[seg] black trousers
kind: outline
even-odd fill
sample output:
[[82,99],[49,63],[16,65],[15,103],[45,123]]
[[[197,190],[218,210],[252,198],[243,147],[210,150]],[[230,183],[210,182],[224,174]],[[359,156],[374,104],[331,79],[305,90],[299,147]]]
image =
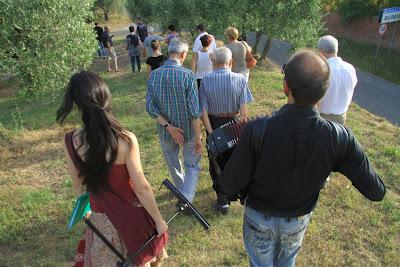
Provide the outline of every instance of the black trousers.
[[[217,181],[222,172],[225,165],[228,161],[233,151],[232,149],[226,151],[219,155],[215,158],[211,158],[208,154],[209,160],[209,170],[211,178],[212,178],[213,186],[217,196],[217,200],[218,204],[224,205],[225,204],[229,204],[230,202],[226,197],[219,192],[217,185]],[[230,117],[217,117],[209,114],[209,118],[212,129],[215,129],[231,121],[236,118],[234,116]]]

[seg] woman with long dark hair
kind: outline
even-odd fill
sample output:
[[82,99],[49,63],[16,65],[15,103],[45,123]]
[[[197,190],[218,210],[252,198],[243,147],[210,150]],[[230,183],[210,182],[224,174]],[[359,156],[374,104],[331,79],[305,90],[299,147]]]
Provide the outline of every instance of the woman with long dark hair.
[[[89,71],[82,71],[72,76],[68,85],[63,102],[57,113],[57,122],[62,123],[75,104],[80,112],[83,124],[82,128],[74,130],[65,135],[65,148],[67,163],[73,182],[73,189],[76,195],[80,195],[86,190],[90,192],[90,201],[92,212],[89,219],[117,249],[123,252],[125,256],[137,250],[150,236],[156,228],[159,235],[134,261],[135,266],[159,266],[161,260],[167,256],[164,248],[168,238],[167,231],[168,227],[162,217],[158,208],[151,188],[144,176],[141,166],[138,143],[135,135],[123,129],[115,117],[110,112],[111,95],[107,86],[99,76]],[[118,259],[92,231],[88,229],[82,242],[86,242],[84,251],[80,251],[83,255],[76,255],[75,264],[84,261],[84,266],[115,266]]]

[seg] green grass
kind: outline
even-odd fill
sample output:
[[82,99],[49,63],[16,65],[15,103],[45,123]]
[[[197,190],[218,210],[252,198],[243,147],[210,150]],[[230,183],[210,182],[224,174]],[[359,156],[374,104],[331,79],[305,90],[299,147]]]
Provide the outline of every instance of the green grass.
[[366,44],[354,41],[344,38],[340,38],[339,41],[340,46],[339,49],[339,55],[349,62],[356,66],[362,70],[376,75],[384,79],[400,84],[400,54],[397,52],[381,46],[377,58],[375,58],[377,46],[370,44]]
[[[18,95],[0,100],[0,266],[68,266],[84,228],[82,224],[68,233],[66,225],[74,199],[62,149],[62,139],[65,132],[78,126],[79,120],[78,112],[68,118],[64,127],[55,124],[55,112],[61,100],[53,102],[45,98],[26,99]],[[399,160],[400,140],[400,129],[353,104],[348,113],[348,124],[367,151],[373,164],[389,188],[389,192],[383,202],[375,203],[369,202],[354,189],[346,178],[338,174],[334,174],[327,188],[322,191],[319,203],[315,211],[298,258],[298,266],[396,266],[400,261],[399,245],[400,241],[400,164]],[[231,213],[226,217],[216,214],[210,205],[215,198],[208,172],[207,158],[205,151],[201,162],[202,168],[194,204],[212,225],[211,230],[206,234],[192,217],[180,216],[170,225],[171,241],[167,250],[170,257],[164,266],[248,266],[241,235],[243,207],[237,203],[232,205]],[[161,210],[166,218],[172,214],[175,201],[165,188],[157,191],[162,180],[169,175],[161,154],[154,122],[145,111],[146,73],[131,74],[126,57],[121,56],[120,61],[123,71],[119,73],[104,73],[105,63],[97,60],[94,67],[105,79],[113,95],[113,111],[125,127],[136,134],[140,144],[142,164],[146,177],[154,189]],[[281,91],[282,77],[279,71],[261,65],[251,72],[250,85],[256,102],[249,107],[252,115],[265,114],[283,105],[287,99]],[[23,123],[22,129],[10,113],[17,113],[16,105]],[[123,55],[123,48],[119,46],[117,52]]]

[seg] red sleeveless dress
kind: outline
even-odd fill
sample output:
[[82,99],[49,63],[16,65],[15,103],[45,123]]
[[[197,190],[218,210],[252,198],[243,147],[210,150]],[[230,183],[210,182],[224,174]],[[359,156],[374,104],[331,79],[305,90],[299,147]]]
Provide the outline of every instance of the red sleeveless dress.
[[[114,164],[111,168],[108,176],[109,190],[103,190],[94,194],[90,192],[90,201],[92,212],[105,213],[117,231],[120,237],[123,241],[128,251],[128,256],[138,250],[152,235],[156,231],[154,223],[150,216],[142,206],[133,190],[134,185],[132,183],[127,169],[125,164]],[[133,262],[139,266],[144,264],[158,255],[163,252],[163,249],[168,241],[168,234],[166,233],[160,237],[154,239],[146,248],[142,253],[137,256]],[[72,137],[74,131],[66,133],[65,140],[68,151],[71,158],[78,170],[82,161],[74,149]]]

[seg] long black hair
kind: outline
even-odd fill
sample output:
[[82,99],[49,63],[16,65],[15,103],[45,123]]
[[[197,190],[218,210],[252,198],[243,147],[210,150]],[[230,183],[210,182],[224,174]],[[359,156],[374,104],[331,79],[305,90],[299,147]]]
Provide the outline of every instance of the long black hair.
[[103,80],[96,74],[88,71],[82,71],[72,75],[68,84],[63,102],[57,112],[57,122],[62,123],[72,110],[74,102],[82,114],[83,130],[81,136],[81,142],[86,149],[83,159],[79,167],[80,171],[79,175],[84,177],[83,183],[87,188],[89,192],[95,192],[101,189],[107,189],[109,186],[107,180],[108,174],[117,157],[118,149],[118,137],[122,137],[131,145],[130,139],[118,121],[110,112],[111,95],[107,86]]

